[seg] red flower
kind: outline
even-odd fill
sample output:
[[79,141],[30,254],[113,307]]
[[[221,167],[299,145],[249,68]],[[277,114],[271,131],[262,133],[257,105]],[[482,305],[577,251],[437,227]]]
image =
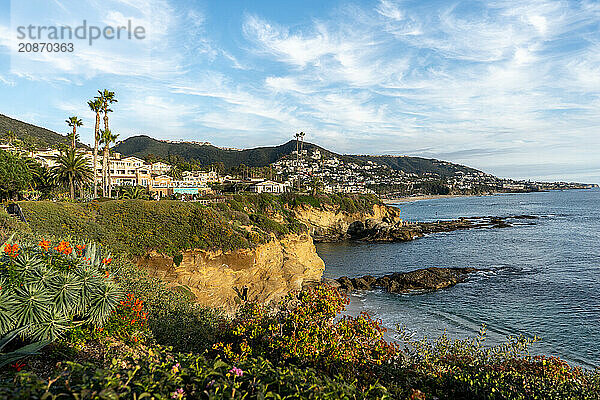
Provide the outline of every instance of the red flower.
[[43,250],[48,251],[49,247],[51,243],[51,242],[44,239],[42,239],[39,243],[39,245]]
[[26,365],[25,363],[20,360],[11,365],[11,367],[13,367],[18,372],[20,372]]
[[111,263],[112,262],[112,258],[103,258],[102,263],[102,264],[107,265]]

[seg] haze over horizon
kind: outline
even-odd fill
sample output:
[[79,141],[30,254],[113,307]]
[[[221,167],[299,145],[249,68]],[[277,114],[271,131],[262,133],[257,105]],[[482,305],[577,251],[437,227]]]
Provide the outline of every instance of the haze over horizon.
[[[51,0],[11,1],[0,4],[0,113],[66,134],[65,119],[73,114],[82,118],[81,141],[92,142],[94,116],[85,103],[104,87],[116,91],[118,101],[111,116],[111,126],[122,138],[142,134],[161,139],[207,141],[219,146],[243,148],[283,144],[297,131],[307,132],[306,140],[338,153],[408,155],[441,159],[474,167],[501,177],[600,183],[600,7],[599,1],[501,0],[488,2],[466,1],[308,1],[284,5],[276,1],[227,2],[176,0]],[[15,62],[16,25],[78,25],[85,19],[91,24],[120,25],[129,20],[146,29],[147,39],[120,48],[107,41],[78,46],[72,54],[32,54],[27,65]]]

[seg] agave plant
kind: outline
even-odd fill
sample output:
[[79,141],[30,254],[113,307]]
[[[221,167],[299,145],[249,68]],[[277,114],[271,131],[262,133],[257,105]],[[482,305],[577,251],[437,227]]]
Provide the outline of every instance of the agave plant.
[[0,339],[0,368],[4,367],[12,362],[19,360],[31,355],[36,354],[44,347],[50,343],[47,341],[41,341],[30,344],[22,347],[14,351],[6,353],[2,352],[5,347],[9,343],[19,335],[23,329],[13,331],[8,334]]
[[109,256],[103,256],[101,249],[93,244],[78,247],[75,252],[68,242],[63,241],[55,247],[51,247],[49,242],[43,241],[38,246],[30,244],[19,248],[16,244],[8,243],[4,245],[5,251],[0,257],[0,336],[17,330],[22,337],[30,340],[51,341],[61,337],[70,328],[78,324],[87,323],[99,326],[105,323],[124,296],[119,286],[106,276],[102,276],[102,271]]

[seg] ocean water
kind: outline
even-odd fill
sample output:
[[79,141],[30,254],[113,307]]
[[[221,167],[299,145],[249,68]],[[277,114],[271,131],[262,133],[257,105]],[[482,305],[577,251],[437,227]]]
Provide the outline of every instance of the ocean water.
[[398,205],[405,220],[421,220],[453,219],[462,216],[504,216],[526,214],[538,216],[538,221],[522,220],[520,225],[502,229],[478,229],[435,234],[411,242],[378,244],[345,242],[317,245],[317,251],[326,263],[324,276],[332,278],[343,276],[355,277],[370,274],[376,276],[433,266],[454,267],[470,266],[492,270],[473,275],[466,282],[450,288],[426,294],[392,294],[379,291],[361,292],[352,297],[352,308],[355,312],[363,310],[382,320],[385,327],[405,326],[418,337],[437,337],[445,331],[453,338],[475,336],[482,324],[487,324],[489,344],[499,343],[508,335],[536,335],[543,339],[532,348],[534,352],[561,357],[572,363],[590,368],[600,367],[600,190],[594,189],[426,200]]

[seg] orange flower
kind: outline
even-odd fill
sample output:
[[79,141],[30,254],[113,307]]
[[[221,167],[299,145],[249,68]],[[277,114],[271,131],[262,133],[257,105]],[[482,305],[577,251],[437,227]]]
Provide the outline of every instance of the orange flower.
[[6,255],[14,258],[18,256],[18,253],[19,247],[16,243],[11,246],[10,244],[6,243],[4,249],[4,251]]
[[44,239],[42,239],[39,243],[39,245],[43,250],[48,251],[49,247],[51,243],[51,242]]
[[111,263],[112,259],[113,258],[103,258],[102,263],[103,264],[107,265]]
[[109,278],[110,273],[108,272],[110,271],[105,271],[105,278]]
[[66,255],[67,255],[71,254],[73,250],[69,242],[63,241],[62,241],[57,245],[59,246],[54,247],[55,250]]
[[84,245],[76,245],[77,250],[77,254],[80,255],[82,255],[83,248],[84,250],[86,246]]

